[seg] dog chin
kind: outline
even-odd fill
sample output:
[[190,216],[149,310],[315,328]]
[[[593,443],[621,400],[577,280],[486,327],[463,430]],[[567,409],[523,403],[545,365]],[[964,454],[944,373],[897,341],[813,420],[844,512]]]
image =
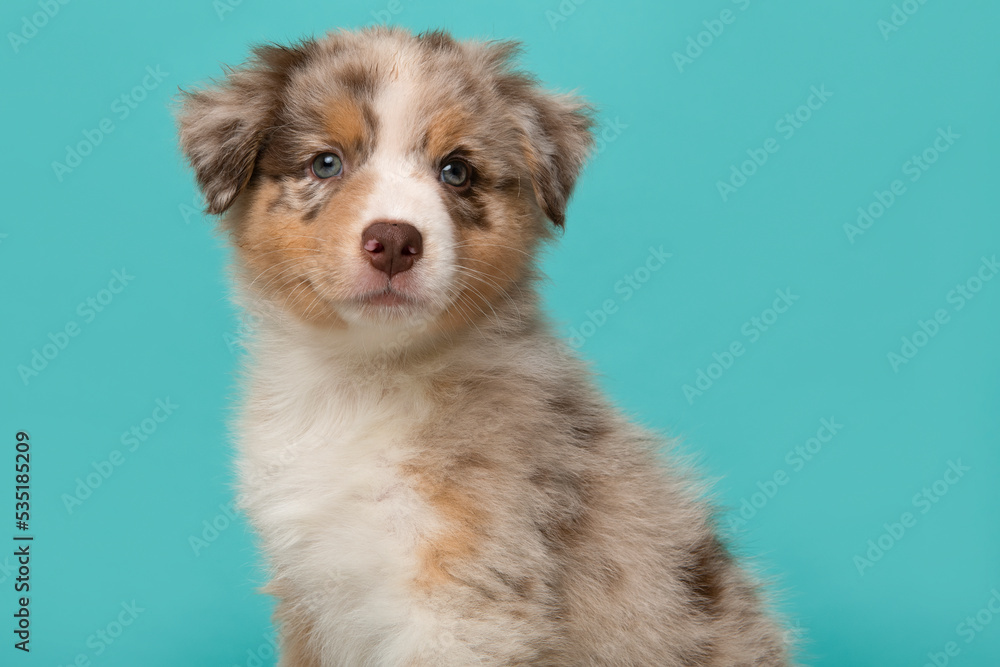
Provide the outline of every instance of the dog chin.
[[355,277],[346,295],[331,304],[345,322],[359,328],[380,328],[395,331],[406,330],[418,326],[425,326],[443,312],[448,306],[439,290],[427,283],[423,276],[417,276],[409,272],[388,278],[373,271],[361,270]]
[[425,325],[440,313],[441,308],[430,300],[413,296],[405,291],[388,286],[380,289],[368,291],[353,298],[346,302],[338,304],[336,309],[343,319],[350,325],[361,328],[401,331]]
[[421,307],[418,301],[402,292],[391,287],[387,287],[378,291],[370,292],[358,298],[357,303],[366,308],[375,308],[380,311],[387,310],[391,312],[395,312],[399,310],[408,310]]

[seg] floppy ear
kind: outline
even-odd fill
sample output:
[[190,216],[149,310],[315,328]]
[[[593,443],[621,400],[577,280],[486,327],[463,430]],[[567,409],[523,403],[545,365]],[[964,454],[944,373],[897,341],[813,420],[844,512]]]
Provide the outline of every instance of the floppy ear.
[[592,131],[594,123],[592,117],[593,109],[582,100],[572,95],[550,93],[536,89],[529,98],[525,139],[527,144],[525,150],[535,196],[542,210],[549,219],[558,226],[564,226],[566,207],[576,180],[589,154],[594,142]]
[[312,42],[292,47],[269,45],[255,47],[251,61],[238,68],[230,69],[222,82],[193,92],[184,92],[177,117],[181,148],[194,170],[199,185],[206,199],[208,213],[219,214],[227,210],[250,179],[260,149],[269,129],[273,124],[282,93],[292,70],[304,63],[312,48]]

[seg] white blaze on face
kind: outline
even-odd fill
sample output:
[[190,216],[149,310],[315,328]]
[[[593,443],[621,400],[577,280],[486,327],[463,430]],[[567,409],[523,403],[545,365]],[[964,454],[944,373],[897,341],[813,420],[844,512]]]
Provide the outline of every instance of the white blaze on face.
[[[423,255],[410,270],[393,277],[392,284],[408,295],[432,302],[441,310],[447,305],[455,272],[456,240],[452,221],[442,197],[441,185],[429,156],[415,153],[410,147],[417,146],[425,125],[416,116],[420,92],[417,76],[400,71],[400,75],[380,89],[374,102],[373,109],[378,119],[378,130],[373,154],[366,163],[364,171],[373,181],[364,209],[359,218],[359,234],[372,223],[380,221],[406,222],[417,228],[422,235]],[[397,63],[399,70],[404,68],[404,63]]]

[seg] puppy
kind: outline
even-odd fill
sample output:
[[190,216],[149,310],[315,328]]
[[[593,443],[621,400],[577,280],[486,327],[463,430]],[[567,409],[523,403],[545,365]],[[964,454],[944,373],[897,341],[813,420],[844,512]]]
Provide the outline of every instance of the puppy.
[[545,92],[512,62],[518,48],[509,42],[460,42],[439,31],[415,36],[403,30],[378,28],[286,46],[266,45],[219,83],[185,94],[179,112],[180,141],[212,214],[219,214],[234,246],[238,299],[256,320],[237,431],[240,504],[260,537],[269,565],[284,666],[433,665],[785,665],[786,652],[778,626],[764,613],[754,585],[713,534],[710,509],[681,474],[660,464],[661,439],[625,420],[595,389],[585,367],[556,335],[538,309],[535,261],[539,248],[564,221],[567,202],[592,142],[590,109],[576,97]]

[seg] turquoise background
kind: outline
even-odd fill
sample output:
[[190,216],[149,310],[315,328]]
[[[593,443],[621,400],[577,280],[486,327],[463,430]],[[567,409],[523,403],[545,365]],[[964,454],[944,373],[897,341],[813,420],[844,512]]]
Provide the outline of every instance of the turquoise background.
[[[716,484],[725,529],[776,583],[804,664],[832,666],[947,664],[972,667],[1000,664],[1000,597],[1000,452],[1000,349],[1000,280],[974,282],[983,261],[1000,253],[997,201],[1000,101],[1000,4],[983,2],[904,2],[913,13],[897,30],[882,34],[895,9],[889,0],[653,2],[521,2],[449,4],[412,2],[68,2],[15,0],[0,8],[4,217],[0,221],[3,326],[0,330],[0,509],[4,545],[12,532],[14,432],[27,429],[32,440],[32,651],[28,657],[12,648],[13,579],[10,556],[0,556],[0,665],[270,665],[270,600],[254,592],[262,577],[245,522],[227,517],[231,481],[226,426],[239,356],[239,323],[226,298],[226,250],[197,206],[193,179],[177,153],[170,104],[177,91],[244,59],[249,42],[290,39],[383,20],[417,29],[444,27],[463,37],[516,38],[526,43],[525,65],[553,87],[578,90],[598,105],[607,136],[579,183],[564,236],[545,258],[547,305],[567,338],[582,326],[589,334],[581,348],[614,399],[640,420],[680,437]],[[51,166],[104,119],[115,128],[61,181]],[[38,375],[23,381],[18,369],[72,321],[80,329]],[[852,244],[845,229],[898,178],[906,189]],[[948,318],[912,359],[894,369],[888,357],[942,308]],[[770,140],[779,149],[724,201],[717,185]],[[120,465],[70,513],[64,498],[117,451]],[[132,452],[122,435],[153,417],[157,399],[179,406]],[[939,129],[959,137],[913,182],[906,163],[933,145]],[[832,93],[792,135],[776,122],[806,103],[814,86]],[[732,20],[683,68],[674,61],[725,9]],[[135,278],[88,322],[87,305],[121,269]],[[149,65],[165,77],[127,115],[115,101],[141,83]],[[807,461],[794,451],[816,435],[824,418],[843,427]],[[108,645],[97,636],[132,601],[143,611]],[[15,50],[11,40],[46,2],[59,10]],[[672,254],[660,271],[643,273],[651,245]],[[780,289],[798,297],[776,320],[768,313]],[[701,370],[717,376],[702,395],[684,394]],[[627,300],[619,282],[628,274],[647,279]],[[870,539],[892,547],[865,566]],[[980,289],[960,310],[955,288]],[[969,470],[942,482],[951,462]],[[736,341],[744,352],[730,360],[723,353]],[[211,538],[195,552],[190,537]],[[963,624],[979,612],[979,631]],[[611,299],[611,315],[595,314]],[[772,322],[757,330],[753,316]]]

